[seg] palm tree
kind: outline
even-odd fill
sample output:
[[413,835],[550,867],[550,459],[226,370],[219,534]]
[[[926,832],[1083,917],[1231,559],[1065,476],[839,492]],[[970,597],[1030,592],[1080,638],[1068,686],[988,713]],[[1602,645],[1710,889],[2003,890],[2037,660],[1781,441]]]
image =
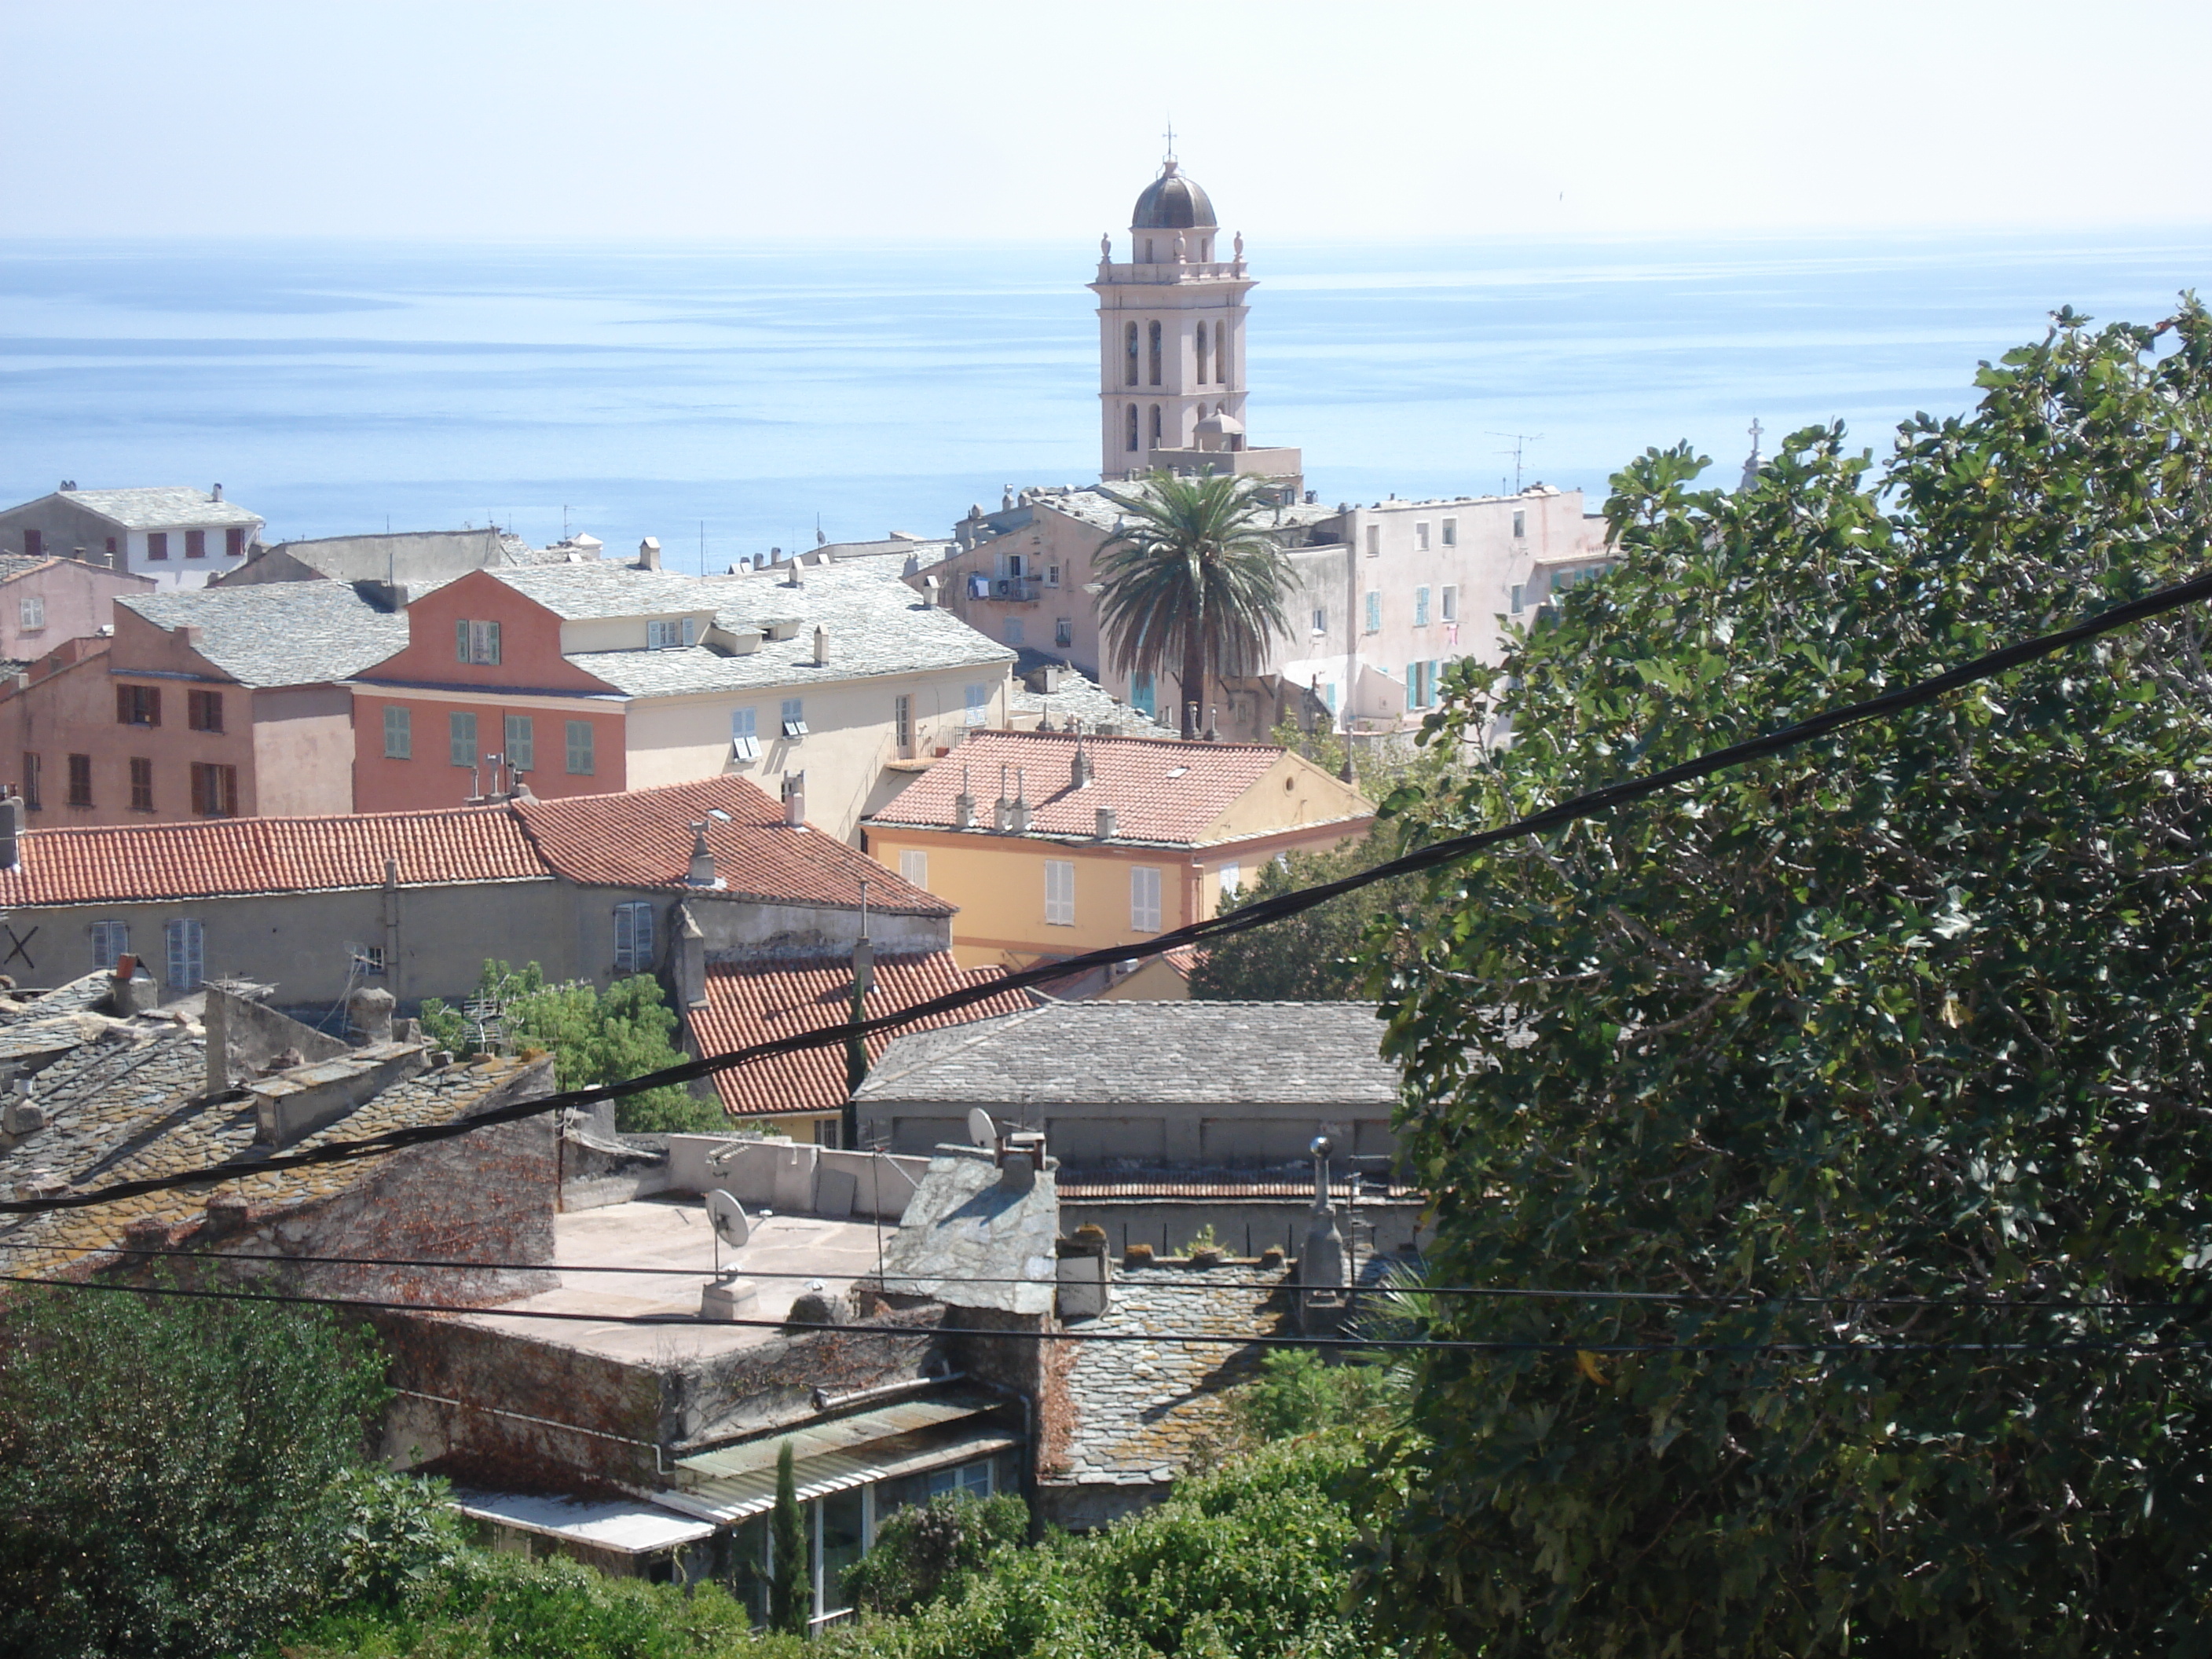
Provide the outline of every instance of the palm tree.
[[1156,470],[1129,495],[1105,490],[1127,516],[1100,553],[1101,613],[1115,665],[1122,672],[1155,674],[1171,665],[1181,684],[1181,732],[1186,739],[1197,736],[1197,704],[1206,697],[1206,675],[1241,674],[1256,669],[1274,638],[1290,632],[1284,599],[1289,567],[1279,545],[1259,528],[1264,481],[1218,475],[1187,478]]

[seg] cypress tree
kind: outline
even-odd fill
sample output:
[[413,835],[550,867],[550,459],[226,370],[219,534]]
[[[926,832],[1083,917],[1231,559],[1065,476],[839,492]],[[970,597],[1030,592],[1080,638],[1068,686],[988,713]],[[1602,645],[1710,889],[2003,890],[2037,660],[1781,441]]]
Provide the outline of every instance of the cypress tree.
[[812,1598],[804,1519],[796,1495],[792,1443],[786,1440],[780,1448],[777,1462],[776,1494],[771,1517],[773,1565],[769,1599],[769,1626],[774,1631],[803,1636],[808,1632]]

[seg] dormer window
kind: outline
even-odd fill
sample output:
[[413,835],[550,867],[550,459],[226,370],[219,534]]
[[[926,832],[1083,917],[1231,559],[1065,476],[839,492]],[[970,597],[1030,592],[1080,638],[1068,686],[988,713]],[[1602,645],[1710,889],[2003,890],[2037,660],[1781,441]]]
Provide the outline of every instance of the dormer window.
[[692,646],[696,643],[696,622],[695,618],[686,617],[682,619],[658,620],[648,622],[648,648],[657,650]]
[[496,621],[456,619],[457,661],[466,664],[495,665],[501,663],[501,624]]

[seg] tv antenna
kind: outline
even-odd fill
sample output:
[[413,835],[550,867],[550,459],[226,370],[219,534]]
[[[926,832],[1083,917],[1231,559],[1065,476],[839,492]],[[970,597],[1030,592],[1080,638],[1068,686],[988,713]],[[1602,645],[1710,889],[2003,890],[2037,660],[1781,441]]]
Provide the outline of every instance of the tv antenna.
[[1546,434],[1531,434],[1494,431],[1487,434],[1513,439],[1513,447],[1509,451],[1496,452],[1499,453],[1510,453],[1514,459],[1513,494],[1518,495],[1522,492],[1523,475],[1523,451],[1527,444],[1542,441]]

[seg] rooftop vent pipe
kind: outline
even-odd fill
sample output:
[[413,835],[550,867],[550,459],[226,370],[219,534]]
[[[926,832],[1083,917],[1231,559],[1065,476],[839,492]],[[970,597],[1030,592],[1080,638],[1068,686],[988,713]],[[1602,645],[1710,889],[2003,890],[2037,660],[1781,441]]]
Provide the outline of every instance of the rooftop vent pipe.
[[217,503],[223,501],[223,485],[219,482],[213,484],[211,491],[211,501]]
[[795,830],[805,830],[805,773],[802,770],[785,776],[782,786],[782,797],[785,807],[787,825]]

